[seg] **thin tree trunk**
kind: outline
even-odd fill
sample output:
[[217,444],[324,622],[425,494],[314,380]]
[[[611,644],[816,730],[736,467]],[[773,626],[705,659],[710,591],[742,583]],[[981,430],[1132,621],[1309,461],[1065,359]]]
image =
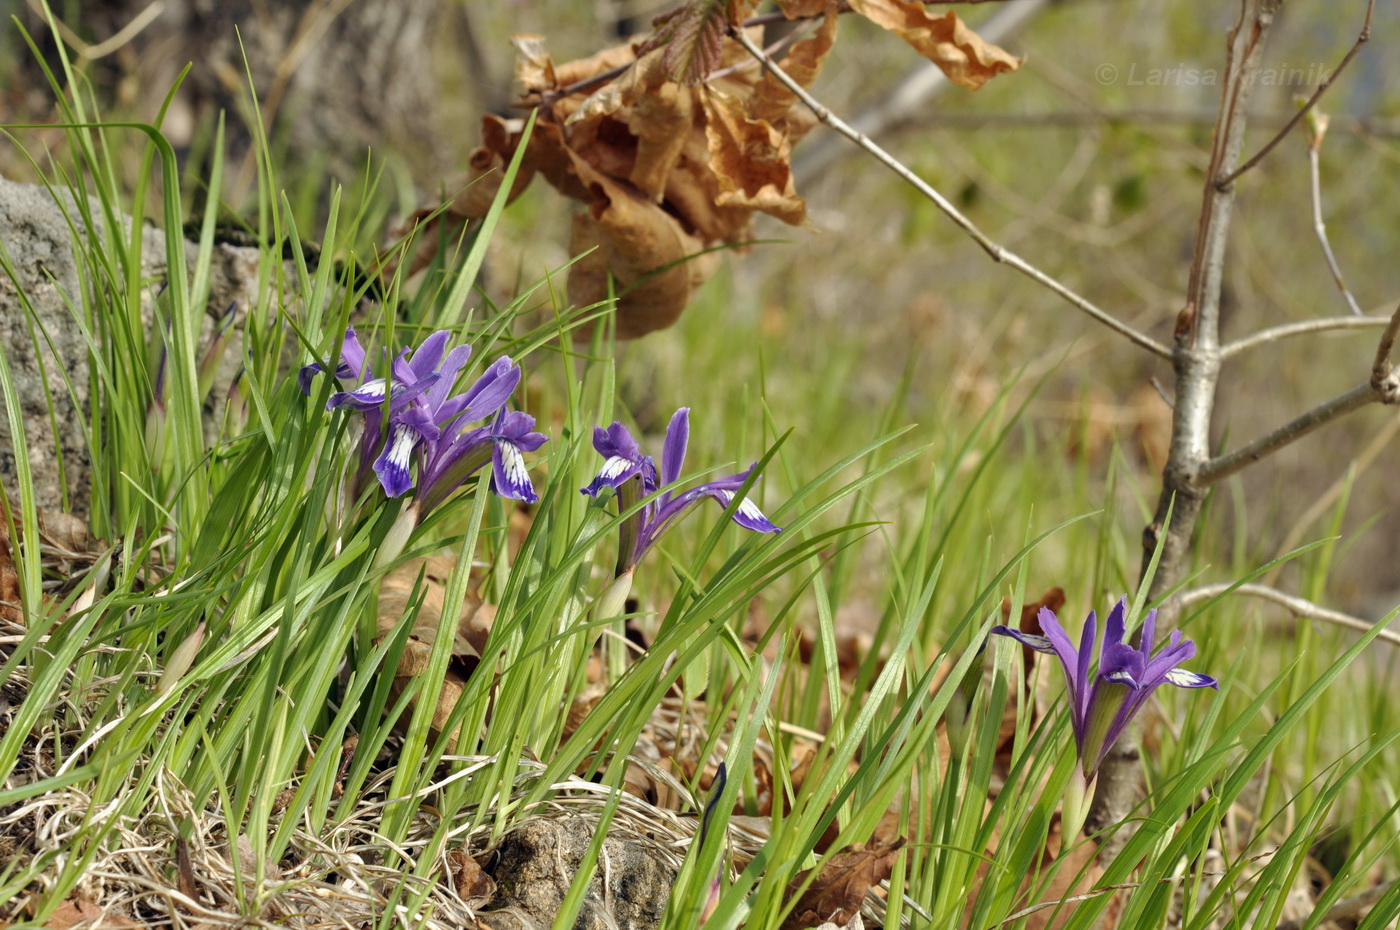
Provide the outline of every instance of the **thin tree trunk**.
[[[1148,593],[1154,599],[1177,584],[1189,573],[1192,539],[1207,489],[1198,479],[1199,470],[1210,456],[1210,432],[1221,363],[1220,338],[1220,304],[1226,247],[1236,190],[1235,182],[1221,183],[1240,163],[1250,96],[1270,25],[1283,0],[1242,0],[1240,17],[1229,38],[1226,77],[1205,186],[1189,282],[1187,305],[1178,318],[1173,356],[1176,385],[1171,446],[1156,514],[1144,533],[1142,569],[1144,576],[1160,542],[1163,552]],[[1091,833],[1125,821],[1137,801],[1140,753],[1135,734],[1126,733],[1101,766],[1096,793],[1086,824]],[[1176,625],[1177,606],[1169,601],[1158,612],[1158,631],[1168,632]],[[1130,832],[1121,828],[1104,844],[1103,855],[1110,858],[1125,844]]]

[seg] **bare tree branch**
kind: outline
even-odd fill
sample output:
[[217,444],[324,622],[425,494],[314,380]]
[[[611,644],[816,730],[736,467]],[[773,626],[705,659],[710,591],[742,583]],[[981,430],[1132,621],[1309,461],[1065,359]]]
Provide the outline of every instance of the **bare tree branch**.
[[[1386,386],[1380,382],[1394,381],[1395,372],[1390,363],[1390,356],[1397,338],[1400,334],[1400,307],[1396,308],[1380,340],[1373,365],[1373,381],[1381,391],[1386,391]],[[1395,403],[1395,399],[1388,399],[1386,403]],[[1396,390],[1392,383],[1390,391]]]
[[[1228,592],[1241,594],[1271,601],[1282,606],[1297,616],[1319,620],[1359,632],[1370,632],[1376,624],[1364,619],[1323,607],[1305,599],[1285,593],[1268,585],[1252,584],[1233,585],[1222,583],[1191,589],[1181,593],[1177,598],[1182,609],[1202,601],[1208,601]],[[1400,647],[1400,634],[1383,629],[1376,637]]]
[[1334,280],[1353,314],[1358,317],[1363,316],[1363,312],[1346,285],[1326,232],[1322,209],[1320,171],[1320,148],[1328,123],[1328,117],[1319,111],[1314,113],[1310,125],[1315,127],[1308,141],[1308,149],[1314,228],[1315,234],[1319,240]]
[[[1210,457],[1210,429],[1220,369],[1219,314],[1225,253],[1236,188],[1217,179],[1227,179],[1240,160],[1253,81],[1269,30],[1282,0],[1241,0],[1239,17],[1229,37],[1224,83],[1209,167],[1206,174],[1186,302],[1177,322],[1173,365],[1176,377],[1171,444],[1156,513],[1143,535],[1142,576],[1147,577],[1160,541],[1161,553],[1148,595],[1155,600],[1185,577],[1193,535],[1206,492],[1197,478],[1197,468]],[[1136,736],[1130,727],[1100,765],[1098,785],[1085,823],[1091,836],[1125,820],[1133,808],[1140,777]],[[1118,829],[1107,837],[1099,855],[1107,860],[1118,854],[1131,836],[1131,829]],[[1172,599],[1161,606],[1158,621],[1165,630],[1174,626],[1176,603]]]
[[1362,28],[1354,44],[1336,68],[1325,81],[1321,82],[1313,94],[1294,117],[1252,157],[1242,165],[1215,183],[1222,188],[1232,183],[1242,174],[1254,167],[1276,147],[1281,141],[1313,108],[1355,56],[1363,44],[1369,39],[1376,0],[1370,0]]
[[735,30],[730,34],[753,55],[822,122],[849,139],[913,187],[934,204],[996,261],[1008,265],[1041,284],[1096,320],[1159,357],[1170,358],[1172,354],[1167,347],[1116,318],[1009,250],[993,241],[951,203],[926,182],[862,133],[854,129],[835,115],[788,75],[740,30]]
[[1318,406],[1271,432],[1234,451],[1202,462],[1194,475],[1196,483],[1203,487],[1219,481],[1249,465],[1307,435],[1322,426],[1368,404],[1376,402],[1392,405],[1400,404],[1400,373],[1390,363],[1389,357],[1400,330],[1400,307],[1396,308],[1381,337],[1373,365],[1371,379],[1339,396]]
[[[1330,486],[1311,503],[1307,509],[1294,523],[1282,541],[1275,549],[1276,557],[1280,557],[1302,545],[1309,532],[1308,528],[1322,518],[1352,486],[1375,462],[1400,432],[1400,416],[1390,418],[1386,425],[1375,433],[1365,448],[1348,464],[1348,468],[1333,481]],[[1272,584],[1284,567],[1281,563],[1260,579],[1266,585]]]
[[[886,133],[898,133],[913,127],[935,127],[941,130],[972,130],[986,128],[1070,128],[1104,126],[1145,126],[1156,129],[1172,126],[1214,126],[1218,114],[1213,110],[1198,110],[1141,107],[1137,108],[1080,110],[1050,110],[1020,113],[987,111],[947,112],[929,109],[889,122],[885,128]],[[1329,114],[1332,132],[1343,132],[1374,139],[1392,139],[1400,136],[1400,118]],[[1288,120],[1292,114],[1284,113],[1254,114],[1252,124],[1280,125]],[[914,79],[911,75],[893,93],[899,93]],[[804,153],[811,150],[804,140]],[[862,128],[858,119],[853,125]]]
[[[914,68],[888,93],[851,121],[851,126],[860,133],[871,136],[895,131],[918,115],[930,112],[927,103],[951,85],[943,71],[935,63],[924,61]],[[978,35],[987,43],[1000,44],[1019,30],[1050,5],[1050,0],[1019,0],[998,11],[996,15],[978,26]],[[837,159],[841,152],[839,141],[828,136],[804,145],[802,153],[794,158],[793,173],[800,181],[820,174]]]
[[1202,486],[1207,486],[1228,477],[1314,431],[1330,422],[1365,406],[1382,400],[1382,392],[1370,380],[1333,399],[1321,404],[1284,425],[1238,449],[1206,461],[1197,469],[1196,480]]
[[1222,360],[1227,360],[1248,350],[1264,344],[1296,336],[1335,330],[1368,329],[1386,326],[1388,322],[1384,316],[1358,316],[1330,317],[1284,324],[1259,331],[1223,346],[1220,353]]

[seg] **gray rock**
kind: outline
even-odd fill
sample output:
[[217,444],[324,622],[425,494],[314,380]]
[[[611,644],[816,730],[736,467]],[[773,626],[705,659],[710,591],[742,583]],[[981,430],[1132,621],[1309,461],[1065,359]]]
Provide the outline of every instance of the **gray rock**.
[[[498,885],[498,893],[489,910],[477,912],[482,924],[497,930],[523,930],[528,927],[551,927],[593,837],[593,824],[581,818],[530,821],[508,834],[502,841],[492,873]],[[658,927],[677,874],[673,867],[643,843],[609,836],[605,842],[581,910],[574,926],[575,930],[648,930]]]
[[[75,236],[102,242],[101,212],[94,203],[94,229],[88,231],[66,190],[57,194],[77,230],[46,187],[14,183],[0,177],[0,242],[12,273],[0,273],[0,344],[13,376],[39,509],[69,512],[87,520],[90,506],[91,459],[87,439],[91,395],[88,346],[74,313],[82,313],[84,289],[94,288],[93,271],[77,258],[86,246],[75,247]],[[220,420],[223,391],[239,367],[242,319],[257,291],[258,249],[223,244],[216,246],[211,267],[211,282],[202,342],[208,341],[219,315],[236,302],[235,330],[214,390],[215,403],[205,411],[206,438],[211,440]],[[158,282],[166,276],[166,247],[163,232],[147,225],[142,231],[142,281]],[[13,504],[18,504],[16,460],[8,417],[0,413],[0,481]],[[146,288],[143,316],[150,331],[152,288]],[[196,245],[186,242],[188,266],[192,270]]]

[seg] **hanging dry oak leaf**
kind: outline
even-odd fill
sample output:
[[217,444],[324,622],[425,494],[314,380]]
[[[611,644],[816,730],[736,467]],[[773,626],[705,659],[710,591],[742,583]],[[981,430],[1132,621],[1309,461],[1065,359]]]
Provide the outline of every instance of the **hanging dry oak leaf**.
[[796,193],[791,170],[791,146],[788,138],[768,122],[748,118],[740,101],[721,92],[708,89],[702,92],[711,167],[719,183],[719,193],[715,201],[718,206],[733,206],[763,211],[793,226],[805,221],[805,203]]
[[836,12],[839,4],[837,0],[777,0],[777,5],[786,18],[791,19],[815,18],[829,12]]
[[[791,143],[796,143],[817,121],[804,106],[795,108],[796,95],[772,73],[765,69],[761,78],[755,83],[747,104],[747,113],[750,118],[783,125]],[[779,68],[803,88],[810,88],[823,69],[828,54],[834,44],[837,33],[839,18],[833,5],[827,9],[821,25],[814,35],[796,43],[779,63]]]
[[[832,857],[799,900],[792,913],[783,925],[784,930],[813,927],[828,923],[844,925],[859,911],[867,891],[889,877],[904,840],[898,839],[891,843],[876,843],[846,850]],[[794,880],[794,887],[806,880],[807,872]]]
[[[568,293],[575,303],[587,307],[615,294],[618,336],[629,339],[671,325],[719,262],[710,250],[719,244],[740,245],[752,239],[754,213],[766,213],[790,225],[805,222],[806,204],[796,191],[791,172],[792,147],[816,124],[816,119],[774,75],[766,72],[730,34],[758,4],[753,0],[690,0],[656,21],[654,34],[640,45],[624,44],[576,61],[554,64],[540,36],[515,35],[516,73],[525,91],[519,105],[535,110],[535,126],[507,203],[519,195],[535,176],[541,176],[565,196],[586,206],[573,225]],[[995,74],[1016,69],[1020,61],[979,38],[952,14],[931,17],[915,0],[850,0],[849,6],[905,39],[943,68],[954,82],[975,89]],[[500,189],[500,176],[520,145],[523,120],[484,119],[481,140],[445,216],[460,223],[484,217]],[[778,64],[798,85],[809,87],[821,72],[836,38],[840,6],[835,0],[783,0],[778,5],[787,17],[821,20],[798,28],[814,31],[793,44]],[[424,209],[413,218],[428,223],[440,218],[434,209]],[[761,43],[761,27],[751,27],[745,34]],[[423,235],[419,241],[430,247],[441,238]],[[414,271],[432,257],[414,256]]]
[[512,35],[511,42],[516,51],[515,68],[515,79],[528,90],[540,90],[556,86],[556,77],[552,60],[545,47],[545,37],[536,34],[520,33]]
[[633,338],[672,325],[688,304],[692,294],[711,274],[719,261],[716,253],[698,255],[704,244],[684,231],[677,220],[654,203],[601,175],[595,177],[595,189],[599,195],[586,213],[575,214],[571,252],[585,255],[570,268],[568,296],[578,306],[589,306],[609,297],[609,275],[613,279],[617,302],[617,331],[620,338]]
[[672,81],[656,80],[662,71],[658,68],[643,71],[639,66],[638,71],[648,77],[627,118],[628,128],[637,139],[636,159],[627,179],[641,191],[655,201],[661,201],[671,172],[679,161],[693,123],[694,95],[692,91]]
[[970,90],[977,90],[996,75],[1013,71],[1020,67],[1022,61],[995,45],[986,42],[968,27],[951,11],[941,16],[930,14],[923,5],[915,0],[849,0],[851,9],[897,35],[940,68],[951,81]]

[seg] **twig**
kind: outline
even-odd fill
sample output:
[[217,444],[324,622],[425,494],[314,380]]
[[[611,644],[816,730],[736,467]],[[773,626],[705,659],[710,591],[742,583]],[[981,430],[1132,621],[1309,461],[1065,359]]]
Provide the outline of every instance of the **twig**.
[[1276,930],[1300,930],[1307,925],[1320,926],[1332,922],[1360,916],[1361,912],[1380,901],[1400,880],[1393,879],[1367,891],[1341,901],[1328,910],[1321,922],[1313,921],[1312,916],[1295,918],[1279,924]]
[[[1381,337],[1373,365],[1373,381],[1377,383],[1378,388],[1385,390],[1384,386],[1378,383],[1387,380],[1394,380],[1394,370],[1390,364],[1389,358],[1397,338],[1400,334],[1400,306],[1398,306]],[[1390,404],[1395,400],[1389,400]]]
[[1332,330],[1367,329],[1386,326],[1388,321],[1385,317],[1362,315],[1323,318],[1280,325],[1259,331],[1223,346],[1220,353],[1222,360],[1227,360],[1257,346],[1291,337]]
[[[1227,592],[1242,594],[1271,601],[1284,607],[1295,615],[1318,620],[1359,632],[1370,632],[1376,625],[1358,617],[1329,609],[1302,598],[1288,594],[1268,585],[1248,583],[1236,586],[1226,583],[1220,583],[1187,590],[1178,596],[1178,602],[1183,609],[1198,602],[1210,600]],[[1387,629],[1380,632],[1376,637],[1400,647],[1400,635]]]
[[[1375,433],[1366,447],[1353,460],[1347,469],[1334,480],[1327,490],[1315,499],[1290,530],[1275,550],[1276,557],[1281,557],[1302,544],[1311,526],[1333,507],[1336,503],[1373,464],[1380,455],[1389,448],[1391,442],[1400,431],[1400,416],[1390,418],[1387,424]],[[1272,584],[1284,567],[1281,563],[1260,579],[1265,584]]]
[[1358,317],[1363,316],[1363,312],[1345,283],[1328,238],[1322,210],[1320,172],[1320,148],[1327,126],[1327,117],[1319,111],[1315,121],[1316,128],[1308,142],[1308,151],[1312,197],[1314,231],[1320,242],[1332,276],[1353,314]]
[[[147,6],[116,33],[107,39],[94,44],[88,44],[63,22],[53,16],[53,23],[60,34],[74,49],[80,59],[94,61],[109,55],[131,42],[134,38],[164,12],[164,5],[160,0],[156,0]],[[37,0],[29,0],[28,4],[35,13],[41,16],[47,15],[44,6]]]
[[[808,20],[785,34],[770,44],[765,49],[765,53],[772,57],[805,37],[812,20]],[[736,73],[753,69],[758,66],[758,62],[746,59],[708,73],[705,79],[707,81],[715,80]]]
[[[1262,54],[1265,38],[1281,0],[1256,0],[1243,3],[1240,18],[1231,35],[1220,113],[1207,177],[1198,224],[1198,233],[1188,289],[1188,303],[1178,335],[1178,344],[1209,351],[1217,346],[1219,301],[1227,236],[1236,190],[1231,183],[1236,172],[1229,169],[1239,161],[1246,128],[1249,102],[1254,84],[1253,73]],[[1208,389],[1214,393],[1213,382]]]
[[1007,264],[1041,284],[1093,318],[1159,357],[1170,358],[1172,354],[1167,347],[1119,320],[1007,249],[994,242],[969,219],[926,182],[863,134],[853,129],[812,96],[780,68],[739,29],[730,33],[751,55],[763,62],[771,73],[824,123],[852,141],[931,201],[996,261]]
[[1216,181],[1216,186],[1222,189],[1230,184],[1241,175],[1258,164],[1309,113],[1359,51],[1362,45],[1369,39],[1376,0],[1370,0],[1362,28],[1355,42],[1337,67],[1317,88],[1312,95],[1287,124],[1272,137],[1256,154],[1233,171]]
[[[896,131],[915,116],[929,113],[928,102],[952,85],[938,65],[925,61],[915,67],[890,91],[881,95],[881,99],[851,121],[852,128],[869,136]],[[1017,0],[977,27],[978,35],[987,43],[1000,44],[1021,29],[1039,13],[1049,6],[1050,0]],[[821,174],[840,154],[839,142],[831,136],[813,140],[805,146],[801,155],[794,158],[793,172],[800,182]],[[938,118],[941,124],[943,117],[941,113]]]
[[[917,123],[913,118],[893,120],[886,128],[886,132],[900,132],[910,126],[925,124],[952,130],[1047,128],[1071,129],[1089,126],[1129,126],[1145,124],[1152,129],[1174,126],[1214,126],[1218,115],[1214,110],[1143,108],[1077,110],[1050,110],[1018,113],[1008,112],[972,111],[955,113],[926,109],[915,114],[926,119]],[[1400,135],[1400,119],[1393,118],[1331,114],[1331,131],[1391,140]],[[1255,125],[1278,125],[1290,118],[1289,112],[1255,114],[1251,121]],[[900,84],[893,93],[903,93],[905,84]],[[912,75],[905,82],[912,83]]]
[[1194,477],[1200,486],[1205,486],[1218,482],[1303,437],[1332,421],[1374,402],[1383,401],[1383,392],[1370,380],[1333,399],[1321,404],[1284,425],[1236,450],[1208,460],[1201,464]]

